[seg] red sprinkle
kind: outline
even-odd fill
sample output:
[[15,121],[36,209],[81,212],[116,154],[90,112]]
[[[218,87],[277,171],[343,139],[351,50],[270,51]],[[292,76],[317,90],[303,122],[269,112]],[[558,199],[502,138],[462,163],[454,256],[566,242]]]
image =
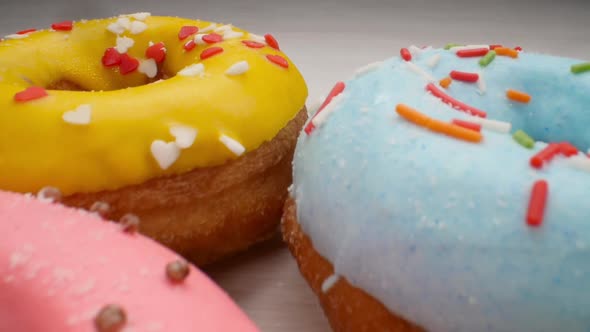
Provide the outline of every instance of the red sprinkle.
[[121,54],[121,61],[119,65],[119,70],[122,75],[125,75],[133,72],[137,69],[139,65],[139,61],[136,59],[132,57],[127,54]]
[[217,43],[223,41],[223,36],[215,33],[211,33],[211,34],[204,35],[202,38],[203,41],[209,44],[212,44]]
[[429,83],[425,88],[430,92],[436,97],[440,98],[444,102],[451,105],[451,106],[460,110],[476,116],[484,118],[487,117],[487,113],[474,107],[468,105],[464,103],[453,98],[445,93],[433,84],[433,83]]
[[26,89],[15,94],[13,99],[17,102],[25,102],[34,100],[42,98],[48,96],[47,92],[44,88],[40,87],[33,86]]
[[264,37],[266,42],[269,46],[278,50],[280,50],[279,45],[276,39],[270,34],[265,34]]
[[37,31],[36,29],[32,28],[33,29],[28,29],[16,32],[16,34],[21,35],[27,34],[33,32]]
[[559,153],[561,152],[561,145],[556,143],[549,143],[544,149],[540,151],[536,154],[530,159],[530,163],[532,167],[539,169],[543,166],[544,163],[549,161]]
[[183,48],[188,52],[192,51],[196,46],[196,42],[195,44],[194,40],[189,40],[188,42],[184,44]]
[[514,49],[517,51],[520,51],[518,52],[522,51],[522,47],[518,46],[517,45]]
[[160,63],[164,61],[166,56],[166,48],[164,43],[163,42],[159,42],[155,44],[147,48],[147,49],[145,54],[147,58],[155,59],[156,63]]
[[527,224],[530,226],[536,227],[541,225],[543,220],[544,214],[548,193],[548,183],[544,180],[539,180],[534,183],[531,192],[530,199],[527,214]]
[[560,146],[560,152],[567,157],[569,157],[578,154],[578,150],[575,146],[568,142],[563,142],[559,144]]
[[223,48],[219,47],[212,47],[207,49],[206,49],[201,52],[200,57],[203,61],[204,60],[211,57],[215,55],[223,52]]
[[477,73],[473,73],[457,71],[453,70],[452,72],[451,70],[450,77],[454,80],[455,80],[473,83],[473,82],[477,82],[479,78],[479,76]]
[[121,54],[114,48],[107,48],[102,58],[102,64],[106,67],[110,67],[119,65],[121,62]]
[[411,61],[412,57],[411,53],[410,52],[407,48],[401,48],[400,50],[400,54],[403,60],[407,61]]
[[[333,98],[337,96],[344,91],[344,90],[346,86],[344,82],[337,82],[328,95],[314,116],[314,117],[318,115],[332,100]],[[314,130],[315,128],[311,120],[306,126],[304,130],[308,136]]]
[[287,68],[289,67],[289,65],[286,59],[279,55],[266,55],[266,58],[270,61],[280,66],[280,67]]
[[482,131],[481,130],[481,125],[479,124],[468,121],[466,121],[458,119],[453,119],[452,122],[454,124],[461,127],[472,130],[478,132]]
[[179,40],[183,40],[192,35],[197,33],[199,29],[195,26],[183,26],[180,30],[178,34],[178,36]]
[[493,50],[497,48],[503,47],[503,45],[499,44],[491,44],[493,45],[489,45],[490,50]]
[[64,22],[55,23],[51,25],[51,28],[57,31],[71,31],[73,27],[73,22],[71,21],[62,21]]
[[265,45],[262,43],[254,41],[249,40],[245,40],[241,42],[246,46],[250,48],[263,48]]
[[460,57],[477,57],[484,56],[490,51],[486,48],[478,48],[474,49],[470,49],[460,50],[456,52],[456,55]]

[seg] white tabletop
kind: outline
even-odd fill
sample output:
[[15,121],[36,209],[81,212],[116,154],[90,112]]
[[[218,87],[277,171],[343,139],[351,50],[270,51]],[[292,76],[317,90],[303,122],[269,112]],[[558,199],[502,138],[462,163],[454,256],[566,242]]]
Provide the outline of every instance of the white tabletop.
[[[130,12],[149,11],[154,14],[184,16],[232,24],[260,34],[270,32],[276,36],[282,48],[298,66],[307,80],[310,92],[309,103],[314,103],[329,90],[335,81],[348,78],[357,67],[398,53],[400,48],[413,44],[441,46],[449,42],[477,44],[483,43],[521,46],[527,51],[538,51],[590,60],[590,0],[486,0],[282,0],[199,1],[195,0],[103,0],[97,1],[45,0],[0,0],[0,34],[7,34],[30,27],[43,27],[60,20],[103,17]],[[278,238],[249,252],[210,269],[209,273],[238,303],[264,331],[303,331],[312,332],[327,331],[328,327],[315,298],[299,274],[293,260]]]

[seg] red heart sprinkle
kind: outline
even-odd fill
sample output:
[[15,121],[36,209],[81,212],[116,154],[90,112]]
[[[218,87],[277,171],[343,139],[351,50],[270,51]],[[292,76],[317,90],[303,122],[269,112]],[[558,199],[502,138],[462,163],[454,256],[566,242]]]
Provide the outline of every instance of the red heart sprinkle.
[[194,26],[183,26],[180,30],[178,36],[179,40],[183,40],[192,35],[198,32],[198,27]]
[[155,59],[156,63],[160,63],[164,61],[166,56],[166,50],[165,45],[163,42],[159,42],[147,48],[145,56],[148,58]]
[[121,54],[114,48],[107,48],[102,58],[102,64],[106,67],[110,67],[119,65],[121,62]]
[[127,54],[122,54],[121,57],[121,61],[119,66],[120,74],[125,75],[133,72],[137,69],[139,65],[139,61],[136,59],[132,57]]
[[194,40],[191,40],[184,44],[183,48],[188,52],[192,51],[196,46],[196,42],[195,44]]
[[266,55],[266,58],[270,61],[284,68],[288,68],[289,65],[286,59],[279,55]]
[[202,38],[203,41],[209,44],[220,42],[223,40],[223,36],[222,36],[218,34],[213,33],[205,35]]
[[223,52],[223,48],[219,47],[213,47],[206,49],[200,54],[200,58],[203,60],[204,60],[215,55]]
[[250,48],[263,48],[265,45],[262,43],[254,41],[249,40],[245,40],[241,42],[246,46]]
[[17,102],[25,102],[42,98],[47,96],[48,95],[46,90],[45,89],[41,87],[37,87],[33,86],[15,94],[13,99]]
[[73,27],[73,22],[71,21],[62,21],[64,22],[55,23],[51,25],[51,28],[58,31],[71,31]]
[[278,50],[280,50],[279,45],[276,39],[270,34],[265,34],[264,37],[266,42],[269,46]]
[[27,30],[23,30],[16,33],[16,34],[21,35],[27,34],[33,32],[37,31],[35,30],[37,29],[25,29]]

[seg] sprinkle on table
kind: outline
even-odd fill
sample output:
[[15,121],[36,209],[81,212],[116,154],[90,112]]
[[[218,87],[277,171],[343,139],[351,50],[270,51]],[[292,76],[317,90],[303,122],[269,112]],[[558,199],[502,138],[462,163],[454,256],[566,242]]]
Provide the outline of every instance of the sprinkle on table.
[[454,70],[450,72],[450,77],[454,80],[456,80],[471,83],[477,82],[478,78],[479,80],[479,76],[477,73],[463,72]]
[[[340,81],[341,82],[337,82],[328,95],[322,104],[319,108],[314,117],[318,115],[332,100],[333,98],[337,96],[343,92],[346,86],[345,83]],[[310,136],[311,132],[315,129],[315,127],[312,121],[309,121],[304,130],[308,136],[309,134]]]
[[487,113],[483,111],[471,106],[464,103],[451,97],[431,83],[426,86],[426,90],[433,94],[436,97],[440,99],[444,102],[452,106],[452,107],[473,115],[479,117],[485,118],[487,115]]
[[194,34],[195,34],[199,31],[198,27],[194,26],[183,26],[180,30],[178,34],[178,39],[182,41],[183,40]]
[[522,103],[529,103],[532,97],[528,94],[517,90],[509,89],[506,93],[507,98],[514,101]]
[[540,169],[544,163],[548,162],[553,159],[556,155],[560,153],[560,145],[556,143],[549,143],[546,147],[534,155],[530,160],[530,164],[533,168]]
[[544,180],[539,180],[534,183],[531,191],[529,204],[527,214],[526,221],[529,226],[537,227],[541,225],[543,221],[547,199],[548,193],[548,183]]
[[455,54],[459,57],[479,57],[484,56],[489,52],[489,48],[476,48],[474,49],[468,49],[458,50]]
[[286,59],[279,55],[266,55],[266,58],[271,62],[283,68],[288,68],[289,66],[289,64]]
[[524,147],[528,149],[532,149],[534,147],[535,141],[527,134],[522,130],[517,130],[513,135],[513,139],[519,144]]
[[400,55],[404,61],[410,61],[412,60],[412,56],[410,52],[407,48],[401,48],[400,51]]
[[494,49],[497,55],[502,56],[508,56],[514,58],[518,58],[518,51],[509,48],[503,47],[499,47]]
[[200,59],[203,60],[207,59],[215,55],[219,54],[223,52],[223,48],[219,47],[211,47],[202,51],[200,55]]
[[478,132],[480,132],[482,127],[481,124],[476,123],[468,121],[457,119],[453,119],[452,122],[452,124],[471,130]]
[[250,48],[262,48],[266,45],[265,44],[255,41],[249,40],[245,40],[241,42],[246,46]]
[[439,81],[439,85],[444,88],[447,89],[450,85],[452,82],[452,78],[448,77],[445,77]]
[[273,35],[269,34],[265,34],[264,37],[265,40],[268,45],[273,48],[277,50],[281,50],[280,49],[278,42]]
[[402,104],[398,104],[396,107],[396,112],[402,117],[411,122],[434,132],[444,134],[452,137],[470,142],[480,142],[482,138],[481,133],[450,123],[443,122],[429,117],[406,105]]
[[444,48],[445,50],[449,50],[454,47],[461,46],[460,44],[453,43],[449,43],[447,44],[446,44]]
[[496,53],[494,50],[490,50],[485,56],[479,60],[479,65],[483,67],[485,67],[489,65],[495,58],[496,57]]
[[48,96],[47,92],[44,88],[40,87],[33,86],[26,89],[15,94],[13,99],[17,102],[26,102],[42,98]]
[[71,31],[73,28],[73,22],[71,21],[62,21],[64,22],[55,23],[51,25],[51,28],[57,31]]
[[572,65],[570,69],[572,73],[577,74],[590,71],[590,62],[583,62],[585,63],[581,63]]

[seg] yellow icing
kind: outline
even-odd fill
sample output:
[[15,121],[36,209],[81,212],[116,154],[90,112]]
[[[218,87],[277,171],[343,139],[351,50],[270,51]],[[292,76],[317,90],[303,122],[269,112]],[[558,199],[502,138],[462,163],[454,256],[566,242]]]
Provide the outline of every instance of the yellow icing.
[[[45,30],[33,33],[24,39],[0,41],[0,188],[22,192],[34,192],[47,185],[58,187],[66,194],[114,189],[143,182],[162,175],[183,173],[195,168],[219,165],[237,156],[218,140],[221,135],[226,135],[241,143],[249,152],[271,138],[303,107],[307,94],[305,82],[296,68],[283,53],[268,46],[258,49],[245,47],[240,41],[253,39],[247,32],[233,27],[233,31],[244,32],[244,36],[211,45],[199,45],[188,53],[182,47],[190,38],[179,42],[178,33],[182,26],[193,25],[203,29],[210,26],[210,22],[153,16],[146,19],[147,30],[136,35],[127,31],[121,35],[134,39],[134,45],[127,54],[139,59],[145,59],[145,52],[149,42],[164,42],[168,51],[162,70],[173,77],[150,85],[146,75],[138,72],[122,76],[116,68],[105,68],[101,61],[105,49],[116,46],[116,35],[105,28],[118,18],[75,23],[71,32]],[[169,128],[176,125],[190,126],[199,132],[191,148],[181,150],[179,158],[167,169],[161,169],[149,148],[154,140],[174,141]],[[62,80],[73,82],[89,91],[48,91],[49,97],[22,103],[14,102],[14,94],[32,85],[45,87]],[[91,105],[91,122],[86,125],[73,125],[62,120],[63,114],[85,104]],[[195,77],[173,76],[181,69],[198,62],[205,65],[204,75]],[[237,76],[224,75],[227,69],[238,61],[248,61],[249,71]],[[201,50],[212,46],[224,48],[224,52],[205,60],[200,59]],[[267,60],[266,54],[282,55],[289,63],[287,70]]]

